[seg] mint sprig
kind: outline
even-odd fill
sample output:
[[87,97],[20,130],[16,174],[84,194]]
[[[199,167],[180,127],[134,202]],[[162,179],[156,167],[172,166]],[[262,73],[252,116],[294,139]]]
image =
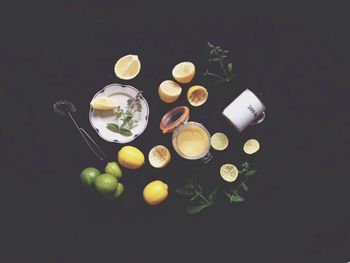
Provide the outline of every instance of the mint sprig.
[[245,200],[244,199],[240,193],[241,188],[242,189],[247,192],[248,188],[247,183],[250,177],[251,176],[257,173],[257,170],[252,170],[247,162],[241,164],[241,170],[239,170],[239,172],[240,176],[244,176],[244,179],[240,182],[238,186],[230,187],[227,191],[223,191],[225,195],[226,196],[227,196],[230,202],[231,203],[238,202],[242,202]]
[[197,178],[195,177],[189,180],[185,185],[176,189],[176,192],[180,195],[188,197],[190,202],[193,202],[186,209],[187,213],[192,215],[200,212],[204,209],[213,206],[219,187],[219,185],[216,186],[209,195],[206,195],[203,190],[202,186],[197,182]]
[[207,44],[210,49],[209,57],[208,62],[209,63],[215,62],[218,63],[222,71],[223,75],[209,71],[209,69],[205,70],[204,76],[211,76],[217,78],[222,82],[228,82],[236,76],[238,74],[233,72],[233,67],[232,62],[226,62],[229,52],[228,50],[223,50],[220,46],[216,46],[212,44],[208,41]]
[[116,117],[117,123],[120,119],[122,122],[120,126],[118,124],[114,123],[108,123],[107,125],[107,129],[125,136],[132,136],[133,134],[131,131],[132,127],[133,128],[137,125],[137,121],[133,119],[135,113],[137,112],[141,112],[142,108],[141,101],[141,92],[139,92],[135,97],[128,100],[126,110],[121,109],[121,107],[119,106],[113,110],[114,113]]

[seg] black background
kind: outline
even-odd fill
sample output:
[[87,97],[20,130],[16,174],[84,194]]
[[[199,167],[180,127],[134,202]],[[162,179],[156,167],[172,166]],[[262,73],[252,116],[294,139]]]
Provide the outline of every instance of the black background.
[[[188,3],[154,4],[131,1],[127,3],[112,1],[79,1],[57,4],[47,3],[43,4],[27,3],[7,5],[3,8],[0,52],[2,103],[1,157],[6,180],[1,186],[6,210],[2,213],[5,262],[109,262],[158,261],[305,262],[346,262],[350,260],[350,232],[347,177],[348,141],[348,86],[341,80],[346,78],[345,58],[340,55],[344,21],[340,10],[322,6],[289,6],[269,8],[265,6],[241,8],[232,3]],[[142,90],[150,106],[150,119],[146,131],[132,143],[146,154],[156,144],[168,145],[173,157],[171,164],[162,170],[156,170],[147,163],[138,171],[124,170],[125,195],[118,201],[109,201],[80,185],[79,173],[85,166],[95,166],[102,170],[106,162],[98,161],[81,139],[69,119],[57,116],[52,109],[53,102],[63,98],[71,100],[78,110],[74,115],[77,121],[105,150],[108,161],[114,160],[121,145],[104,142],[93,130],[88,121],[89,102],[96,92],[111,83],[125,83]],[[162,104],[157,94],[157,87],[164,79],[170,79],[173,66],[185,59],[194,62],[198,71],[191,84],[202,84],[208,88],[210,98],[204,106],[191,109],[191,120],[203,123],[211,133],[222,131],[228,135],[231,144],[225,152],[213,152],[215,158],[205,166],[195,161],[187,161],[178,157],[171,146],[171,135],[162,135],[158,124],[165,112],[177,105],[188,105],[184,95],[190,85],[183,85],[183,96],[173,104]],[[217,174],[220,165],[228,162],[238,164],[249,161],[260,172],[250,181],[245,203],[231,205],[219,194],[216,206],[194,216],[185,214],[187,201],[175,193],[174,189],[190,176],[196,173],[208,192],[218,183],[224,184]],[[247,87],[259,95],[267,108],[267,119],[260,125],[250,127],[239,134],[222,119],[220,112]],[[226,86],[216,87],[201,75],[206,69],[208,55],[207,40],[231,51],[230,58],[239,76]],[[119,57],[129,53],[139,55],[142,65],[141,73],[131,81],[120,81],[113,73],[114,64]],[[161,179],[170,186],[169,197],[161,206],[148,207],[142,199],[142,188],[153,179]],[[247,156],[241,150],[244,140],[257,137],[261,144],[261,150],[253,156]]]

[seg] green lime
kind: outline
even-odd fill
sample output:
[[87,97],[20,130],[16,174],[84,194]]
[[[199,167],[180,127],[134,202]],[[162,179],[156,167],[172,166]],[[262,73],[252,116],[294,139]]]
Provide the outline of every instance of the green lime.
[[95,185],[98,191],[99,192],[103,194],[110,194],[116,190],[117,189],[118,181],[113,175],[108,174],[104,173],[106,174],[100,174],[102,175],[98,176],[95,182]]
[[124,185],[122,183],[118,183],[117,189],[116,190],[114,194],[114,197],[117,198],[124,192]]
[[119,166],[116,162],[110,162],[106,165],[105,170],[105,172],[114,176],[119,179],[122,177],[122,172]]
[[118,198],[124,191],[124,185],[122,183],[118,183],[117,188],[113,193],[109,194],[106,195],[107,198],[111,200]]
[[235,165],[231,164],[225,164],[221,166],[220,170],[220,174],[223,179],[228,182],[232,182],[236,180],[239,173],[239,172]]
[[247,154],[253,154],[259,150],[260,146],[259,142],[255,139],[250,139],[246,141],[243,147],[244,152]]
[[100,171],[97,169],[93,167],[88,167],[81,171],[80,178],[83,183],[84,184],[88,186],[92,186],[94,183],[97,177],[100,176]]
[[216,150],[221,151],[227,148],[227,147],[229,143],[227,136],[225,134],[218,132],[219,133],[215,133],[211,138],[211,146]]

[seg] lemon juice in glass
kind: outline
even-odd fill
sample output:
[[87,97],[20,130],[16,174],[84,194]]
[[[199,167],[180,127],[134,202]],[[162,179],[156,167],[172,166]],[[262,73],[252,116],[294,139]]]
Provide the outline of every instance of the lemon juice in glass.
[[171,110],[165,114],[161,121],[160,126],[161,130],[165,133],[173,132],[172,137],[172,143],[175,150],[180,156],[186,159],[193,160],[201,159],[205,164],[213,158],[210,152],[210,135],[206,128],[202,124],[195,122],[188,122],[189,116],[189,108],[185,106],[180,106]]

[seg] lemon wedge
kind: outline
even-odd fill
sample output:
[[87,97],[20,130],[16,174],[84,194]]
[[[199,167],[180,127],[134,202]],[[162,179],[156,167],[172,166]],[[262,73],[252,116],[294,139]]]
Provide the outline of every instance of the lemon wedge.
[[111,110],[117,107],[118,106],[116,102],[110,98],[106,97],[98,97],[94,99],[90,102],[90,104],[93,109],[100,110]]
[[211,140],[211,146],[216,150],[221,151],[226,149],[229,143],[227,136],[224,134],[219,132],[212,135]]
[[238,170],[236,166],[232,164],[225,164],[221,166],[220,170],[220,174],[223,179],[228,182],[232,182],[236,180],[238,176]]
[[116,62],[114,70],[117,77],[124,80],[128,80],[132,79],[137,76],[140,71],[141,67],[141,64],[139,60],[137,55],[127,55],[122,57]]
[[207,91],[204,87],[197,85],[190,87],[187,93],[187,98],[189,102],[192,106],[200,106],[204,104],[207,100],[208,96],[208,92]]
[[161,83],[158,89],[159,96],[162,101],[166,103],[171,103],[177,100],[179,97],[182,91],[182,90],[181,86],[177,83],[171,80],[166,80]]
[[260,148],[260,146],[259,142],[255,139],[251,139],[246,141],[243,147],[243,151],[248,154],[253,154],[257,152]]
[[189,62],[181,62],[174,67],[172,71],[172,76],[173,74],[174,79],[180,83],[189,83],[193,78],[195,74],[195,67],[193,63]]
[[150,150],[148,158],[151,165],[156,168],[162,168],[164,167],[170,162],[171,156],[170,152],[165,146],[161,145],[157,145]]

